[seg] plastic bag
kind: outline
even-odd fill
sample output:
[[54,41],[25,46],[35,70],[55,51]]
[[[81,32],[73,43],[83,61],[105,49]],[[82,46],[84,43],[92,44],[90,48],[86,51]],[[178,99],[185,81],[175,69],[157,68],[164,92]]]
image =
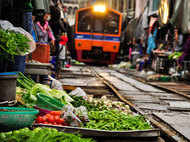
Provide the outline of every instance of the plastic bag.
[[50,76],[47,77],[52,81],[51,86],[51,88],[58,90],[64,91],[63,90],[62,83],[59,81],[55,79]]
[[80,107],[79,107],[74,110],[76,115],[77,115],[78,119],[79,117],[81,121],[84,122],[89,122],[88,113],[87,108],[83,106],[82,106]]
[[79,88],[77,88],[70,93],[69,94],[69,95],[74,96],[82,97],[85,101],[86,100],[88,99],[87,95],[84,91],[84,90],[78,87]]
[[29,51],[26,53],[21,53],[22,56],[32,53],[34,50],[35,52],[36,46],[36,44],[31,34],[24,30],[23,28],[19,27],[11,27],[9,26],[8,30],[23,34],[25,36],[31,41],[28,43],[30,47],[29,46]]
[[4,20],[0,20],[0,28],[5,30],[15,27],[8,21]]
[[71,105],[67,105],[63,108],[64,110],[64,114],[63,119],[67,121],[66,122],[70,125],[68,126],[76,127],[80,127],[82,125],[82,121],[74,114],[74,107],[70,106]]
[[59,59],[61,60],[65,60],[66,58],[66,46],[64,45],[60,45],[60,49],[62,49],[59,55]]

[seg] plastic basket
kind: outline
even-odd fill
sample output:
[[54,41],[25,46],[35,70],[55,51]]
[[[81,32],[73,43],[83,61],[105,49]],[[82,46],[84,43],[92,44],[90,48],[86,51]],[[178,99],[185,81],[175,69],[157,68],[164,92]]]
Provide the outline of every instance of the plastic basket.
[[47,96],[42,94],[38,94],[37,97],[37,105],[39,108],[53,111],[58,110],[62,110],[62,109],[64,106],[64,104],[60,101],[52,97]]
[[38,44],[36,49],[32,54],[32,59],[36,61],[38,61],[42,63],[49,63],[50,61],[50,46],[47,44]]
[[0,125],[2,129],[3,127],[3,130],[11,130],[27,127],[31,126],[36,118],[36,114],[37,115],[39,111],[35,109],[29,108],[24,108],[8,107],[0,107]]

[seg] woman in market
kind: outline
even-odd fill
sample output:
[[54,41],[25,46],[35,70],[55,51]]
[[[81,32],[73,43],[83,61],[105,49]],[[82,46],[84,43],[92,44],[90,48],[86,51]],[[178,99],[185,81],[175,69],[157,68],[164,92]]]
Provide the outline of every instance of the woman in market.
[[[46,11],[42,11],[38,13],[36,18],[35,27],[37,35],[38,42],[37,43],[37,48],[32,54],[32,59],[39,62],[44,63],[49,63],[50,61],[50,47],[49,38],[51,41],[51,43],[54,47],[55,42],[55,38],[51,29],[48,22],[50,19],[51,18],[49,13],[44,12]],[[42,82],[48,78],[48,76],[41,76],[41,82]]]
[[51,39],[51,44],[53,44],[54,46],[55,42],[55,38],[52,31],[50,26],[49,25],[48,21],[49,21],[51,17],[49,13],[47,13],[44,11],[38,18],[37,16],[37,21],[35,25],[38,36],[39,43],[42,43],[49,44],[49,39]]
[[148,68],[151,68],[151,66],[153,58],[153,50],[157,49],[156,48],[156,41],[157,35],[159,24],[158,22],[155,22],[151,30],[150,34],[148,38],[148,45],[146,53],[147,53],[148,59],[146,62],[148,66]]
[[137,39],[137,44],[136,51],[140,54],[138,54],[136,62],[136,69],[137,71],[141,71],[143,67],[144,62],[143,57],[143,40],[141,39]]
[[49,63],[50,59],[50,46],[49,39],[51,39],[51,44],[54,45],[55,43],[55,39],[52,31],[50,27],[48,22],[51,17],[50,18],[50,14],[45,12],[46,11],[41,11],[36,18],[35,28],[36,30],[38,41],[37,45],[37,49],[35,51],[32,55],[33,60],[40,61],[38,62],[45,63]]

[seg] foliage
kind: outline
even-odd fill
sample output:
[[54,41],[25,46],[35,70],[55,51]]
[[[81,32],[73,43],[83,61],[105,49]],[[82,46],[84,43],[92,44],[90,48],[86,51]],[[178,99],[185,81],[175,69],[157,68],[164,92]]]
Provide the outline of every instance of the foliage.
[[59,132],[55,129],[47,128],[37,128],[33,130],[29,130],[28,128],[25,128],[20,130],[14,131],[13,131],[5,133],[0,133],[0,136],[1,142],[95,142],[91,139],[85,139],[80,137],[79,135],[69,134],[63,132]]
[[21,73],[20,72],[17,81],[17,85],[22,88],[26,90],[25,91],[21,93],[19,93],[21,96],[22,100],[27,107],[31,107],[36,105],[37,98],[37,94],[42,94],[47,96],[52,97],[60,101],[64,104],[69,104],[70,101],[74,101],[73,100],[66,92],[59,90],[51,89],[49,86],[37,83],[36,83],[31,79],[25,76]]
[[175,52],[171,54],[168,58],[170,60],[179,59],[180,55],[181,57],[183,53],[181,52]]
[[30,40],[22,34],[20,33],[18,33],[11,31],[0,29],[0,56],[7,59],[10,55],[12,58],[16,55],[19,55],[25,53],[27,53],[29,50],[29,46],[28,42],[30,42]]
[[107,110],[107,108],[104,104],[100,104],[96,105],[85,100],[81,97],[79,96],[72,96],[72,97],[74,101],[70,103],[73,105],[73,106],[77,108],[77,107],[84,106],[86,107],[88,111],[96,111]]
[[88,128],[92,129],[109,130],[115,131],[138,130],[144,130],[151,129],[151,127],[149,123],[147,122],[146,121],[144,117],[140,115],[135,116],[131,115],[127,115],[121,112],[122,111],[110,110],[106,110],[102,111],[90,111],[88,114],[90,120],[91,121],[87,123],[85,127]]

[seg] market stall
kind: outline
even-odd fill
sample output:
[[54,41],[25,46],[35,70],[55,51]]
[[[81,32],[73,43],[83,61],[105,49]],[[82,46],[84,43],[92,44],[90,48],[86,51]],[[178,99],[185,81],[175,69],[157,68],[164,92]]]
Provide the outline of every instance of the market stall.
[[[19,108],[0,108],[0,121],[0,125],[10,129],[11,130],[32,126],[35,128],[33,132],[28,129],[25,129],[11,132],[17,137],[21,134],[27,135],[27,133],[34,133],[35,136],[40,135],[39,133],[45,131],[49,131],[61,134],[65,134],[56,130],[67,132],[65,133],[78,133],[86,137],[94,138],[98,141],[102,141],[102,137],[105,141],[111,141],[112,138],[115,141],[122,141],[120,140],[130,141],[136,139],[145,139],[148,141],[156,140],[160,134],[159,130],[154,129],[152,125],[141,115],[137,114],[130,110],[129,106],[121,102],[117,101],[112,101],[105,97],[100,98],[96,98],[88,96],[82,89],[78,88],[70,92],[68,92],[61,90],[51,89],[50,87],[35,82],[21,73],[19,72],[17,82],[17,90],[16,97],[18,102]],[[2,121],[6,114],[8,116],[12,116],[14,119],[13,123],[5,123]],[[2,140],[7,140],[10,133],[3,133],[6,137]],[[23,120],[24,118],[25,122],[20,125]],[[54,129],[43,128],[45,127],[54,128]],[[44,138],[47,136],[44,135],[40,138]],[[15,115],[20,117],[14,117]],[[22,132],[26,130],[26,133]]]

